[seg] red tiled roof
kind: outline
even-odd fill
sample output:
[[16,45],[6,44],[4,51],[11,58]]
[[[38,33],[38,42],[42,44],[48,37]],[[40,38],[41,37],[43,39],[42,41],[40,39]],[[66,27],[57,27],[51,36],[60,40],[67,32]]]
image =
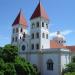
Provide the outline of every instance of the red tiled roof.
[[75,52],[75,46],[62,45],[60,45],[53,40],[50,40],[50,47],[53,48],[61,48],[68,49],[72,52]]
[[67,49],[69,49],[73,52],[75,52],[75,46],[66,46]]
[[65,48],[67,47],[63,44],[59,44],[54,40],[50,40],[50,48]]
[[40,2],[39,3],[31,17],[30,20],[38,17],[43,17],[43,18],[48,20],[48,17],[43,7]]
[[25,18],[24,17],[22,13],[22,11],[21,9],[18,15],[12,25],[13,26],[14,26],[18,24],[20,24],[24,26],[25,27],[27,27],[27,23]]

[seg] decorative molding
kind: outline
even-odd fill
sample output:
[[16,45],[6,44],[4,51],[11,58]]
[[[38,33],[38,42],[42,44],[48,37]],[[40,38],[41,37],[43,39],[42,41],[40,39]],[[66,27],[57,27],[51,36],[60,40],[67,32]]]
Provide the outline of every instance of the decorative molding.
[[69,51],[65,50],[67,51],[63,51],[60,49],[52,49],[54,50],[48,49],[50,50],[40,50],[36,51],[38,50],[32,51],[29,50],[24,52],[18,52],[21,54],[54,54],[52,53],[56,54],[60,53],[61,54],[67,54],[71,52]]

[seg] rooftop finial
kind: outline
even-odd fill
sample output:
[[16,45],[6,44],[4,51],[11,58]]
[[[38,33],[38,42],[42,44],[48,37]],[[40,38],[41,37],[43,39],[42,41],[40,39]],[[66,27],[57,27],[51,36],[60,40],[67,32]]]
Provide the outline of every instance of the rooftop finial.
[[60,31],[57,31],[57,35],[61,34],[60,33]]
[[40,0],[39,0],[39,4],[40,2]]
[[20,8],[20,12],[22,12],[22,8]]

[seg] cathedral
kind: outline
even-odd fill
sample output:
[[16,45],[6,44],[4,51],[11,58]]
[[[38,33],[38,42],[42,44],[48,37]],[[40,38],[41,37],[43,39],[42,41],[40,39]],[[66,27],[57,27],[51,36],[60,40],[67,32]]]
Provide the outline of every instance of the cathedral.
[[65,39],[65,38],[61,33],[60,31],[57,31],[56,36],[51,39],[49,39],[49,35],[50,33],[48,29],[49,28],[49,24],[50,22],[47,14],[41,3],[42,2],[39,2],[31,17],[30,18],[30,32],[28,32],[28,25],[26,20],[22,12],[22,11],[21,9],[18,15],[14,21],[12,25],[12,31],[11,40],[11,44],[17,46],[19,49],[19,54],[22,58],[23,57],[32,64],[37,66],[38,70],[40,71],[41,75],[61,75],[62,73],[62,71],[65,67],[65,65],[71,62],[71,54],[72,56],[74,55],[73,52],[75,48],[75,46],[69,46],[65,45],[66,40]]

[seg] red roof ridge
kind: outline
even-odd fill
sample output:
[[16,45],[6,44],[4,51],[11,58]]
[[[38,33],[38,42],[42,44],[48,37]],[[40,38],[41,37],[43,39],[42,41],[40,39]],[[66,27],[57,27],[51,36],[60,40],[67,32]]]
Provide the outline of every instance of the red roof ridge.
[[18,25],[16,24],[20,24],[24,26],[25,27],[27,27],[27,22],[22,12],[22,9],[21,9],[18,15],[14,21],[12,25],[13,26]]

